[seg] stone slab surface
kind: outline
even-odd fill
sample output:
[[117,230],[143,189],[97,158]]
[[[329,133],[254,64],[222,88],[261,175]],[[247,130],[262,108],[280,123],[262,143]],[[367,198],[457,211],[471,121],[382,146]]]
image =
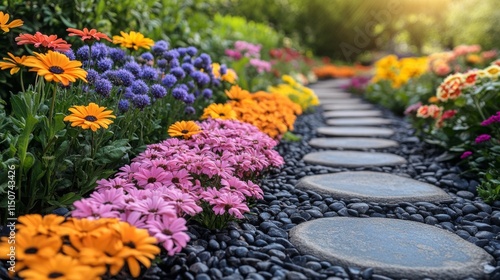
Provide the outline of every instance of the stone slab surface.
[[335,148],[352,149],[358,150],[361,149],[376,149],[392,147],[396,147],[399,145],[398,142],[392,140],[372,138],[358,137],[339,137],[337,138],[314,138],[309,141],[309,145],[313,146],[313,147],[333,149]]
[[372,109],[374,108],[373,105],[369,104],[361,103],[359,104],[326,104],[322,105],[322,107],[325,111],[338,110],[359,110]]
[[346,99],[328,99],[320,100],[320,104],[322,105],[327,104],[355,104],[362,103],[362,100],[358,98],[350,98]]
[[361,118],[341,118],[327,119],[326,122],[328,125],[339,126],[345,126],[364,125],[383,125],[390,124],[393,122],[392,121],[388,119],[372,117],[368,117],[364,118],[360,117]]
[[359,167],[382,166],[388,166],[404,164],[407,162],[404,158],[393,154],[385,153],[364,152],[356,151],[323,151],[321,152],[313,152],[305,155],[303,159],[306,163],[330,166],[335,167]]
[[326,99],[343,99],[350,98],[352,95],[348,93],[341,92],[325,91],[315,91],[316,96],[321,100]]
[[484,279],[483,265],[492,261],[493,257],[477,246],[464,240],[456,235],[439,228],[421,223],[402,220],[378,218],[357,218],[336,217],[318,219],[302,223],[290,230],[291,241],[301,253],[312,255],[325,260],[347,266],[354,266],[362,269],[372,267],[374,268],[374,273],[385,275],[396,279],[419,279],[430,278],[435,280],[464,279],[471,277],[475,279]]
[[364,126],[346,127],[348,126],[339,127],[335,127],[329,126],[331,127],[321,127],[317,128],[317,132],[324,135],[331,136],[354,136],[377,137],[388,137],[394,134],[394,130],[387,128]]
[[349,79],[328,79],[330,80],[325,80],[319,81],[313,84],[309,85],[309,87],[314,88],[312,89],[321,88],[339,88],[349,83]]
[[324,118],[337,118],[356,117],[377,117],[382,116],[382,112],[378,110],[347,110],[343,111],[328,111],[323,113]]
[[296,188],[316,191],[316,192],[330,195],[335,198],[348,199],[357,198],[367,202],[390,203],[413,202],[425,201],[430,202],[451,201],[451,197],[441,189],[433,185],[408,178],[381,172],[359,171],[354,172],[344,172],[329,174],[316,175],[303,177],[297,184]]

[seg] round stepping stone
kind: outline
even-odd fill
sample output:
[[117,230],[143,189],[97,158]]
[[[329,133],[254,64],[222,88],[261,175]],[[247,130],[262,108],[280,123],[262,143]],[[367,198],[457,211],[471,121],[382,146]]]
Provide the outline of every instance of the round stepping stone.
[[317,132],[324,135],[331,136],[362,136],[371,137],[369,136],[375,137],[379,136],[384,137],[388,137],[394,134],[394,130],[387,128],[372,127],[366,126],[367,127],[360,126],[355,127],[321,127],[317,128]]
[[334,217],[318,219],[302,223],[290,230],[291,241],[301,253],[315,256],[333,263],[339,263],[345,266],[351,266],[363,269],[373,267],[375,273],[398,279],[422,279],[426,278],[437,279],[465,279],[470,277],[476,279],[484,279],[485,275],[483,269],[484,264],[494,261],[492,257],[484,250],[452,233],[434,226],[416,222],[395,219]]
[[326,104],[322,105],[322,108],[327,111],[334,110],[358,110],[373,109],[373,105],[360,103],[361,104]]
[[350,98],[346,99],[329,99],[321,100],[320,103],[321,105],[328,104],[358,104],[362,102],[362,100],[358,98]]
[[325,93],[318,92],[320,93],[316,92],[315,93],[319,100],[330,99],[344,99],[352,97],[350,96],[352,95],[348,93],[338,92],[323,92]]
[[387,119],[371,117],[366,117],[368,118],[343,118],[327,119],[326,122],[329,125],[340,126],[361,125],[381,125],[392,124],[391,120]]
[[355,149],[373,149],[393,147],[397,147],[399,145],[396,141],[384,139],[355,137],[342,137],[338,138],[314,138],[309,141],[309,145],[320,148],[332,148]]
[[345,172],[308,176],[304,177],[297,183],[296,188],[310,190],[320,193],[330,195],[335,198],[346,199],[357,198],[366,202],[390,203],[413,202],[425,201],[428,202],[436,202],[447,201],[451,199],[449,195],[441,189],[435,186],[422,182],[408,178],[380,172],[360,171],[355,172]]
[[337,118],[356,117],[377,117],[382,115],[381,111],[375,110],[348,110],[344,111],[328,111],[323,113],[324,118]]
[[320,152],[314,152],[307,154],[303,157],[303,160],[308,163],[336,167],[359,167],[382,166],[386,166],[403,164],[407,163],[405,159],[399,156],[393,154],[369,152],[349,151],[322,151]]
[[349,79],[333,79],[331,80],[319,81],[316,83],[310,85],[309,87],[314,88],[333,88],[337,87],[337,88],[345,85],[349,83]]

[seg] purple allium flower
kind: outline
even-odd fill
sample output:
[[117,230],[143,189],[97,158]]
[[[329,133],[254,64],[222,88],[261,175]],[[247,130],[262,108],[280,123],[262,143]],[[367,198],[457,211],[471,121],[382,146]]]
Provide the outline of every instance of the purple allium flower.
[[159,68],[163,69],[167,67],[168,65],[168,61],[165,59],[159,59],[156,64]]
[[459,157],[462,159],[464,159],[472,155],[473,153],[470,151],[466,151]]
[[130,105],[129,101],[125,99],[121,99],[118,103],[118,109],[122,112],[127,112],[129,110],[130,106]]
[[195,108],[191,106],[186,106],[184,110],[185,113],[189,115],[195,114],[196,112]]
[[116,71],[116,76],[120,79],[123,86],[130,86],[135,79],[134,75],[129,71],[125,69],[120,69]]
[[100,78],[98,72],[92,69],[89,69],[87,72],[87,76],[86,78],[89,84],[93,84],[97,81],[96,80]]
[[162,85],[158,84],[155,84],[151,86],[150,89],[151,94],[156,98],[162,98],[167,95],[167,90]]
[[144,67],[142,70],[141,78],[145,80],[156,80],[158,77],[158,72],[154,68],[147,66],[148,67]]
[[132,82],[131,89],[134,94],[139,95],[144,95],[148,93],[149,89],[148,85],[143,81],[141,80],[136,80]]
[[191,76],[200,87],[201,87],[209,83],[210,81],[210,77],[205,73],[197,71],[196,71],[192,73]]
[[137,94],[133,97],[132,101],[135,107],[142,109],[151,104],[151,100],[149,96],[146,94]]
[[176,67],[172,69],[171,68],[170,73],[173,75],[178,79],[183,79],[185,77],[185,73],[183,69],[179,67]]
[[119,48],[109,48],[109,57],[116,63],[120,63],[125,61],[126,54],[125,51]]
[[135,95],[132,91],[130,87],[127,87],[125,90],[124,94],[123,95],[124,98],[130,100],[132,100]]
[[194,81],[188,81],[186,84],[188,88],[188,91],[193,89],[195,88],[195,84]]
[[137,78],[139,78],[141,74],[141,69],[140,65],[137,62],[133,61],[129,61],[131,62],[127,62],[124,66],[124,70],[125,69],[129,71]]
[[94,59],[96,60],[104,57],[108,55],[108,48],[105,44],[101,43],[96,43],[92,45],[91,50],[92,59]]
[[205,64],[206,65],[211,65],[212,62],[211,59],[210,55],[206,54],[207,53],[202,53],[200,56],[200,57]]
[[177,82],[177,78],[173,75],[172,74],[168,74],[162,79],[161,84],[168,88],[174,87],[172,86]]
[[219,71],[221,75],[225,75],[227,72],[227,66],[225,64],[221,64],[223,65],[220,65],[220,67]]
[[104,97],[108,97],[109,96],[112,89],[112,83],[108,80],[104,78],[100,78],[102,79],[98,79],[95,84],[95,92]]
[[219,79],[212,79],[212,82],[213,86],[217,87],[221,86],[219,85],[221,84]]
[[152,48],[152,51],[154,55],[158,57],[161,56],[168,50],[169,46],[168,42],[164,40],[156,41]]
[[195,100],[195,96],[192,94],[187,94],[184,98],[183,100],[185,104],[193,104]]
[[153,54],[149,53],[151,52],[146,52],[142,54],[141,53],[141,58],[147,61],[152,61],[154,59]]
[[172,68],[179,67],[180,65],[179,61],[176,59],[174,59],[169,62],[169,66]]
[[113,67],[113,60],[107,57],[103,57],[105,58],[101,58],[97,63],[97,68],[102,72],[109,70]]
[[87,45],[85,45],[77,49],[76,55],[79,60],[84,61],[88,60],[89,58],[89,46]]
[[70,49],[62,54],[66,55],[70,60],[75,60],[76,58],[74,51],[71,49]]
[[178,48],[177,47],[178,54],[179,52],[179,57],[182,57],[186,55],[187,49],[182,47]]
[[186,72],[184,73],[190,74],[195,70],[193,65],[190,63],[183,63],[182,65],[182,69]]
[[200,69],[203,68],[204,64],[205,65],[203,60],[201,59],[203,58],[198,57],[194,60],[193,64],[196,68]]
[[198,51],[196,47],[191,46],[189,47],[188,47],[186,51],[188,55],[192,56],[196,55],[196,54]]
[[202,94],[204,98],[208,99],[212,98],[213,93],[211,89],[205,88],[207,89],[203,89]]
[[487,134],[482,134],[478,136],[477,136],[475,140],[475,143],[478,144],[484,142],[485,142],[491,139],[491,135]]
[[187,95],[188,94],[186,90],[180,87],[177,87],[172,90],[172,96],[176,99],[180,100],[184,100],[184,99]]
[[164,58],[170,61],[174,59],[176,59],[180,56],[178,51],[176,50],[172,50],[165,52],[164,57]]
[[185,56],[182,60],[183,63],[190,63],[191,65],[192,61],[192,58],[189,56]]

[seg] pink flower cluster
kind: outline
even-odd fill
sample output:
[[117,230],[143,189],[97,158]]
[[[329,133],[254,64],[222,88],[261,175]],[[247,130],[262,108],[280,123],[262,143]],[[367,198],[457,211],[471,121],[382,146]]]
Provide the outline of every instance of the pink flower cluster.
[[499,110],[496,114],[491,116],[482,122],[481,121],[481,126],[488,126],[496,122],[500,123],[500,112]]
[[454,55],[457,56],[465,55],[469,53],[476,53],[481,51],[481,46],[476,44],[474,45],[462,45],[456,46],[453,50]]
[[258,59],[259,58],[253,58],[252,60],[251,58],[249,62],[251,66],[255,67],[258,73],[266,72],[270,72],[272,66],[270,62]]
[[236,60],[240,60],[243,56],[251,58],[260,58],[260,53],[262,46],[259,44],[254,44],[244,41],[236,41],[234,44],[234,49],[226,49],[225,52],[226,55]]
[[[195,217],[199,214],[208,215],[228,215],[236,219],[242,219],[244,213],[249,211],[247,203],[249,199],[261,199],[263,194],[261,188],[253,182],[268,168],[281,166],[284,160],[273,148],[279,143],[249,124],[234,120],[208,119],[198,124],[203,131],[187,139],[171,138],[157,144],[149,145],[146,150],[133,160],[131,164],[123,166],[113,179],[98,180],[96,191],[86,198],[74,203],[75,209],[72,213],[72,217],[99,218],[118,218],[140,228],[147,228],[151,235],[156,237],[170,255],[180,252],[189,240],[185,217]],[[207,208],[213,213],[203,213]]]

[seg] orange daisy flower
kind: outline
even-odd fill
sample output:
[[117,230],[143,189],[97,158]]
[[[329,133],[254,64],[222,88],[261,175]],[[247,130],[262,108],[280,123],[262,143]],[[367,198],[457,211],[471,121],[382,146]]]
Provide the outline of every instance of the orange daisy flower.
[[246,90],[241,89],[238,85],[234,85],[236,86],[232,86],[229,91],[226,90],[225,92],[228,97],[232,100],[241,101],[241,100],[251,98],[251,97],[250,93]]
[[8,52],[9,57],[11,58],[5,57],[3,57],[3,61],[0,62],[0,68],[1,70],[10,69],[10,74],[13,75],[17,73],[23,65],[23,64],[27,57],[23,55],[22,57],[18,57],[13,55],[12,53]]
[[43,34],[37,31],[34,35],[28,34],[22,34],[15,38],[15,41],[17,41],[17,45],[32,44],[37,48],[41,48],[41,47],[52,50],[57,51],[65,52],[70,50],[71,44],[69,44],[64,40],[60,38],[58,40],[57,35],[52,35],[48,36]]
[[112,42],[112,41],[106,34],[99,32],[95,29],[87,30],[89,29],[85,28],[82,30],[80,30],[72,28],[67,28],[66,31],[71,32],[67,35],[70,36],[80,36],[82,41],[90,41],[95,40],[100,41],[100,39],[104,39],[109,41]]
[[118,44],[125,48],[137,50],[140,48],[150,49],[154,44],[153,40],[149,38],[147,38],[142,34],[138,32],[132,31],[129,32],[131,33],[126,33],[122,31],[119,33],[123,36],[113,36],[113,42],[114,44]]
[[10,15],[1,11],[0,12],[0,29],[1,29],[5,32],[9,32],[11,27],[12,28],[19,27],[23,25],[23,21],[19,19],[16,19],[10,22],[11,23],[6,23],[9,21],[10,17]]
[[106,107],[101,107],[94,103],[91,103],[87,106],[75,106],[74,107],[67,109],[73,113],[62,120],[69,121],[73,127],[78,126],[84,129],[90,129],[95,132],[102,127],[107,129],[109,124],[114,122],[109,118],[116,118],[116,116],[112,115],[112,110],[106,110]]
[[191,136],[200,132],[200,127],[193,121],[178,121],[170,126],[168,130],[168,134],[172,137],[181,136],[185,138],[183,139],[187,139]]
[[84,69],[80,68],[82,64],[80,61],[72,61],[65,55],[57,52],[49,51],[47,54],[41,54],[34,52],[35,56],[28,57],[23,63],[24,66],[33,67],[29,71],[37,72],[38,76],[43,76],[48,81],[60,82],[65,86],[69,85],[69,82],[75,82],[77,78],[78,78],[86,82],[87,73]]

